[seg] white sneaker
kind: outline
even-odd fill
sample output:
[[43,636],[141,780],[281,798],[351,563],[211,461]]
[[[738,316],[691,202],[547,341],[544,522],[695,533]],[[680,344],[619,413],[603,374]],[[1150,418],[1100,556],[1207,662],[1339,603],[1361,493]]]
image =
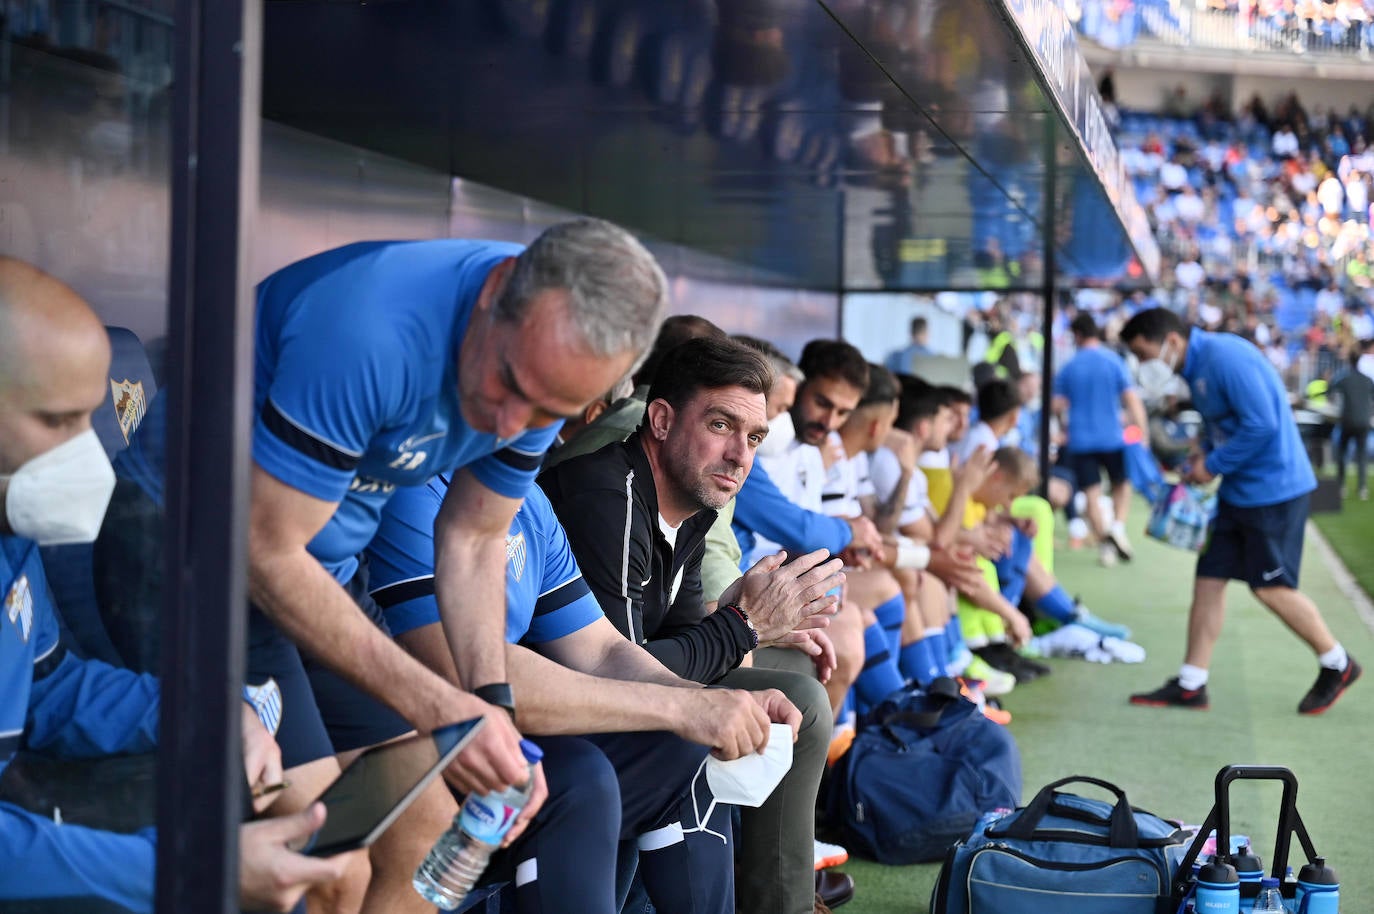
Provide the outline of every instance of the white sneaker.
[[1127,562],[1133,561],[1133,551],[1125,530],[1124,523],[1116,522],[1110,529],[1106,541],[1113,546],[1121,559]]
[[1105,541],[1099,544],[1099,564],[1104,567],[1108,568],[1115,567],[1118,561],[1118,552],[1116,546],[1109,541]]
[[814,839],[814,869],[818,871],[843,864],[849,859],[849,852],[841,846],[820,841]]

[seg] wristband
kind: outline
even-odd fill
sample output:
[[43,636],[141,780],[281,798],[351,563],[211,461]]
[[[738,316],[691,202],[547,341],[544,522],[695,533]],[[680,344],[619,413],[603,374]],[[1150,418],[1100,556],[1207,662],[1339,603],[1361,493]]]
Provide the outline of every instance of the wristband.
[[259,686],[245,684],[242,691],[242,698],[251,708],[269,733],[275,737],[281,721],[283,706],[280,688],[273,678],[269,678]]
[[903,569],[923,569],[928,566],[931,553],[929,547],[915,541],[908,537],[900,535],[896,537],[897,542],[896,567]]
[[759,633],[745,611],[737,603],[730,603],[720,608],[731,610],[737,615],[747,628],[750,634],[750,651],[758,646],[759,642]]
[[512,686],[508,683],[490,683],[471,690],[472,694],[487,703],[505,709],[514,721],[516,715],[515,704]]

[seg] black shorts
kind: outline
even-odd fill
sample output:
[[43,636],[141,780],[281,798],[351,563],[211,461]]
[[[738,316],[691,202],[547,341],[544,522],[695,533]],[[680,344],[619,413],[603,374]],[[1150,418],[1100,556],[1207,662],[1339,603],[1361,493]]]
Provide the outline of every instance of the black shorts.
[[[343,752],[379,744],[409,732],[415,728],[395,712],[299,650],[258,607],[250,605],[247,683],[260,684],[270,677],[276,680],[282,695],[282,717],[276,739],[281,749],[283,766],[287,769]],[[382,612],[368,592],[366,563],[360,559],[359,569],[344,587],[352,599],[383,632],[389,634]]]
[[1254,507],[1239,507],[1221,500],[1206,544],[1198,559],[1195,573],[1200,577],[1241,580],[1253,588],[1280,586],[1296,588],[1298,584],[1310,495],[1304,495],[1278,504]]
[[1105,469],[1111,485],[1115,486],[1127,480],[1124,456],[1124,448],[1112,451],[1094,452],[1062,452],[1058,463],[1070,471],[1078,489],[1082,490],[1101,485],[1101,473]]

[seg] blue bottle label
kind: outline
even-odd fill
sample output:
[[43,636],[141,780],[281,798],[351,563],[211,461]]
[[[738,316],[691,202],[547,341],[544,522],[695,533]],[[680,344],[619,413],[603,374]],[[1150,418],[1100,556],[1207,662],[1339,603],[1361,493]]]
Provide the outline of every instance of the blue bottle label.
[[460,827],[470,836],[488,844],[498,845],[512,825],[518,813],[518,809],[505,804],[499,796],[482,796],[470,795],[462,809],[460,819]]

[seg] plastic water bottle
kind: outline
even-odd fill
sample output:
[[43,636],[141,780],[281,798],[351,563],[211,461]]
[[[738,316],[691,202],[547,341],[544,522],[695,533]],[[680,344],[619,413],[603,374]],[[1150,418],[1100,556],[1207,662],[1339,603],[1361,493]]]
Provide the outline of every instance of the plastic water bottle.
[[1239,879],[1236,870],[1228,861],[1227,856],[1214,856],[1211,862],[1201,868],[1197,878],[1195,896],[1195,907],[1198,914],[1239,914],[1240,904]]
[[1337,914],[1339,903],[1339,883],[1335,871],[1326,866],[1325,858],[1318,856],[1310,863],[1303,866],[1299,872],[1295,898],[1296,902],[1295,911],[1301,914]]
[[412,881],[413,887],[425,900],[446,911],[457,909],[485,869],[491,855],[499,846],[528,800],[533,786],[533,767],[544,755],[537,745],[521,739],[520,748],[530,767],[531,777],[523,787],[512,786],[506,790],[482,795],[470,794],[449,829],[441,836],[417,870]]
[[1252,914],[1287,914],[1287,909],[1284,904],[1279,888],[1279,879],[1272,877],[1264,877],[1261,882],[1261,888],[1252,910]]

